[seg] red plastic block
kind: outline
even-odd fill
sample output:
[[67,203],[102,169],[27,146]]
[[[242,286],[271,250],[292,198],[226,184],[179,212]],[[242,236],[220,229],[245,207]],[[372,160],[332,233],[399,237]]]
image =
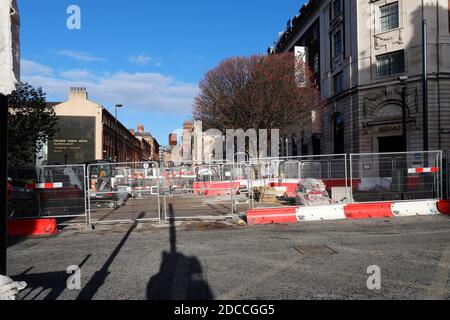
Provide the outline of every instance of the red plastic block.
[[450,200],[440,200],[442,201],[438,201],[437,206],[438,211],[443,214],[449,214],[450,216]]
[[344,207],[344,213],[348,219],[358,219],[381,218],[390,218],[394,217],[392,211],[391,206],[394,202],[389,202],[385,203],[377,203],[355,204],[351,204]]
[[56,219],[32,219],[28,220],[8,220],[8,236],[30,236],[49,235],[53,235],[57,233],[57,224]]
[[288,224],[297,223],[296,211],[299,207],[283,207],[279,208],[264,208],[249,210],[247,212],[247,221],[248,225],[256,225],[279,224]]

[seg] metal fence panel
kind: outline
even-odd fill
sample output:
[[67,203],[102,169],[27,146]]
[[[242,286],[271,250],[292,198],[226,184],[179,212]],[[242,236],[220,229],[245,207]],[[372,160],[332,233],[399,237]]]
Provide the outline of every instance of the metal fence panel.
[[167,167],[161,170],[162,182],[163,204],[165,221],[172,219],[181,220],[204,219],[214,216],[219,219],[231,215],[234,211],[234,202],[238,192],[239,186],[239,182],[234,180],[235,168],[234,164],[220,161],[204,164],[198,164],[194,162],[187,162],[170,167]]
[[352,188],[352,197],[355,202],[390,201],[417,200],[433,199],[442,197],[442,151],[435,151],[433,152],[382,153],[374,154],[354,154],[350,155],[350,159]]
[[161,211],[160,192],[161,180],[159,168],[157,162],[110,163],[108,162],[103,162],[89,165],[87,171],[88,191],[87,191],[89,223],[93,224],[100,223],[143,221],[150,221],[161,222]]
[[[294,205],[298,204],[321,205],[348,202],[349,193],[347,171],[347,155],[322,155],[318,156],[312,156],[277,158],[252,159],[247,167],[247,176],[250,193],[249,195],[251,208],[263,207],[274,207]],[[309,185],[313,187],[305,188]]]
[[43,166],[32,168],[10,168],[8,171],[8,176],[11,180],[13,190],[8,200],[8,211],[10,218],[59,218],[82,217],[86,215],[85,180],[85,165],[63,165],[61,166]]

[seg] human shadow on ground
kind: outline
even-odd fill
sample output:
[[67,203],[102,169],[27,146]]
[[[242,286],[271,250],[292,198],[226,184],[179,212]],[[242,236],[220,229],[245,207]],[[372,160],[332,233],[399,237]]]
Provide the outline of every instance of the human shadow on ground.
[[147,300],[214,300],[214,296],[203,274],[203,269],[199,260],[195,257],[188,257],[177,251],[177,241],[175,221],[175,216],[173,206],[169,204],[170,240],[170,252],[162,251],[162,260],[158,274],[152,276],[147,286]]

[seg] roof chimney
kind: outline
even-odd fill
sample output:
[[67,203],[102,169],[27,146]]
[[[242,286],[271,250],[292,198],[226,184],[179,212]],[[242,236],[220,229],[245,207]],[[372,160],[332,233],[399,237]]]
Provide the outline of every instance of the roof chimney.
[[87,87],[71,87],[70,89],[69,96],[69,100],[79,99],[83,100],[87,100],[88,98],[88,94],[86,88]]
[[169,145],[172,146],[176,146],[178,143],[177,135],[176,133],[173,133],[169,134]]
[[137,127],[138,133],[143,134],[144,132],[144,125],[137,125]]

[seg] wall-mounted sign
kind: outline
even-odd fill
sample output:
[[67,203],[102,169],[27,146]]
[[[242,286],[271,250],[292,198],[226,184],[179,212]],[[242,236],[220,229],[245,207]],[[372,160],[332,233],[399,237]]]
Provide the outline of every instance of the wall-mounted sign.
[[402,125],[384,125],[386,126],[381,126],[378,128],[378,132],[380,133],[393,132],[398,132],[402,130]]
[[48,142],[48,164],[77,164],[84,163],[88,161],[97,160],[95,157],[95,117],[62,116],[58,116],[58,125],[59,131],[54,138]]

